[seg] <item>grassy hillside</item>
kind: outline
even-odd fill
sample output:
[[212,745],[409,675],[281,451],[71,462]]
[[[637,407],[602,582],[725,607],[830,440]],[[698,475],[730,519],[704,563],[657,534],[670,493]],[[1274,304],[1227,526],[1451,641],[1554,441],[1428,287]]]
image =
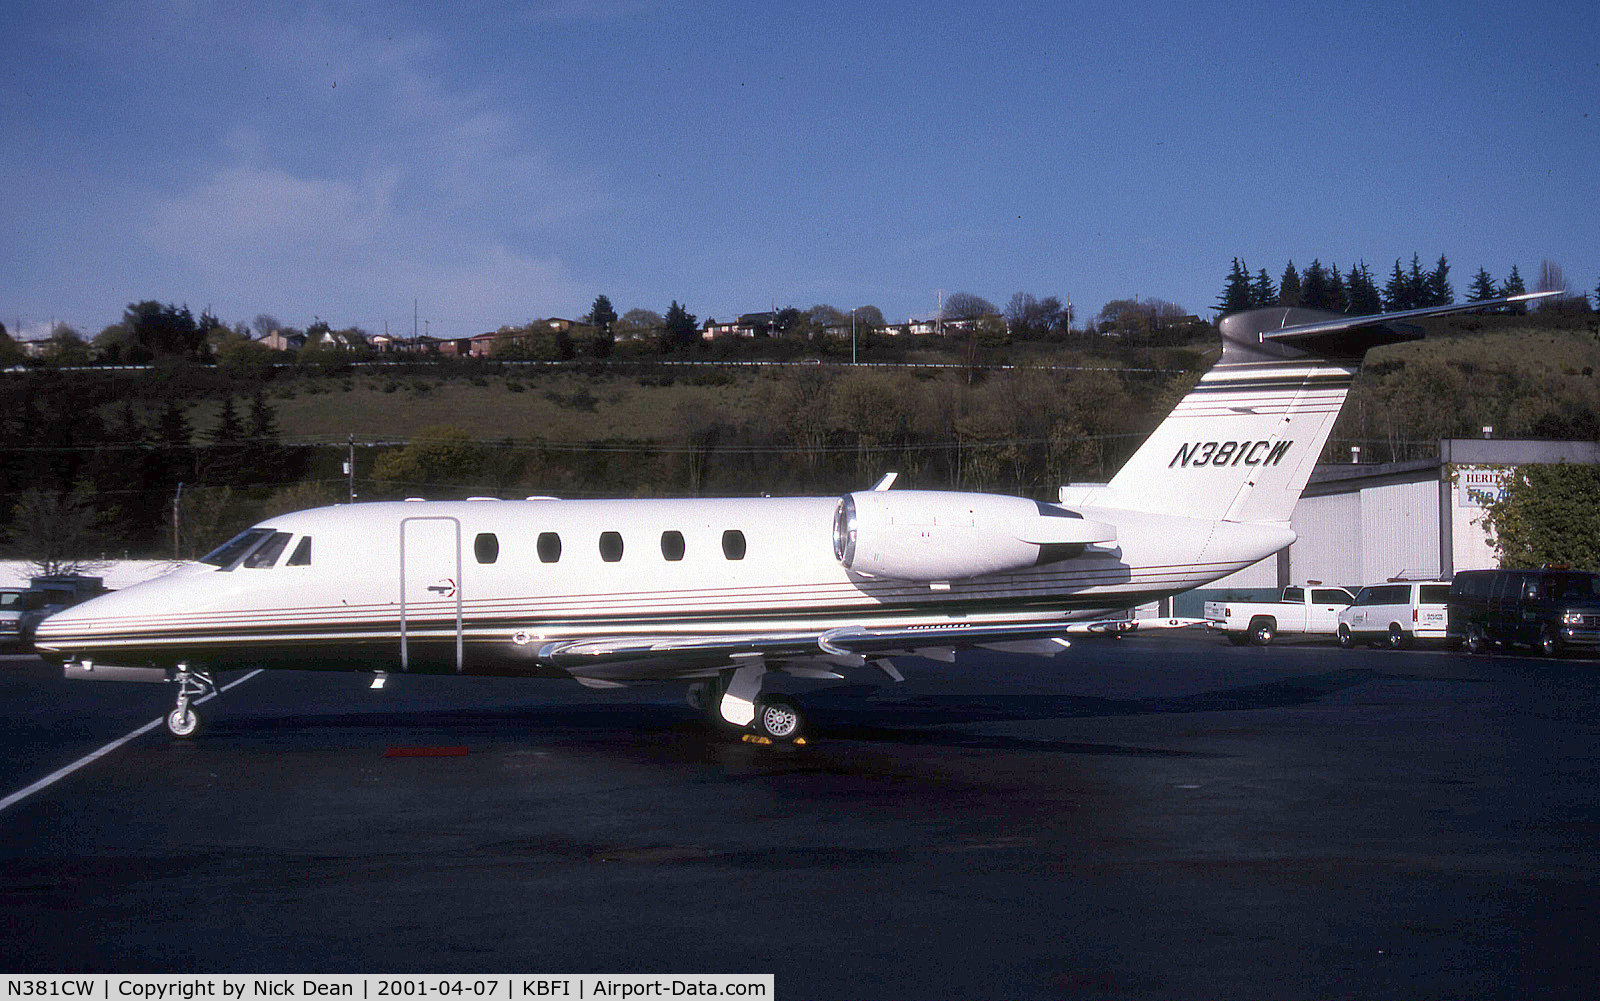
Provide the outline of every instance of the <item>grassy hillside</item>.
[[1495,436],[1590,440],[1600,437],[1600,340],[1586,323],[1576,322],[1563,329],[1507,317],[1467,324],[1441,325],[1425,340],[1383,347],[1370,353],[1330,442],[1330,458],[1345,459],[1350,444],[1362,444],[1364,457],[1376,461],[1418,458],[1435,454],[1437,438],[1478,436],[1483,426],[1493,426]]
[[[297,380],[272,395],[284,437],[291,440],[322,440],[354,434],[358,440],[407,440],[421,428],[445,424],[461,427],[480,440],[527,439],[566,441],[677,437],[679,412],[710,412],[731,423],[745,423],[756,416],[762,399],[770,393],[770,379],[750,375],[657,385],[618,375],[588,376],[569,371],[504,376],[321,380]],[[196,425],[207,426],[209,414],[197,409]]]

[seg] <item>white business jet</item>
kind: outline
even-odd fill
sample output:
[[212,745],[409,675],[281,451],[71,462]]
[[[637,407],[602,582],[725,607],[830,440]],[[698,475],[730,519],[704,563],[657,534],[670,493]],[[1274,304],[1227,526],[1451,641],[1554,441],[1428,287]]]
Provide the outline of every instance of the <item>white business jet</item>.
[[838,669],[874,665],[898,680],[893,655],[944,656],[971,646],[1058,653],[1072,633],[1105,627],[1107,615],[1219,579],[1292,544],[1290,518],[1367,349],[1422,336],[1402,320],[1541,298],[1534,295],[1362,317],[1274,307],[1222,319],[1223,355],[1107,485],[1062,488],[1055,503],[979,493],[889,489],[891,476],[869,490],[838,497],[798,498],[392,502],[327,507],[274,517],[166,577],[93,599],[43,621],[35,645],[73,678],[178,681],[177,702],[166,721],[174,736],[189,736],[200,724],[192,701],[215,688],[212,671],[250,667],[371,671],[378,686],[390,671],[570,677],[597,689],[665,679],[691,682],[690,701],[761,743],[802,741],[806,722],[794,701],[762,690],[774,671],[806,678],[839,678]]

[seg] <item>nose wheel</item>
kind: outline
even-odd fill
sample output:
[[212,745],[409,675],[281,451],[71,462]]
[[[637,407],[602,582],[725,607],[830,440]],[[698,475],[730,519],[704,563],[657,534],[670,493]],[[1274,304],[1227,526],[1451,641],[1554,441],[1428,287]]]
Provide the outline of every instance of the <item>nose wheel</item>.
[[176,705],[165,717],[165,725],[170,735],[176,738],[190,738],[200,730],[201,718],[193,703],[215,696],[218,692],[214,679],[208,671],[191,669],[187,663],[178,664],[175,680],[178,685]]

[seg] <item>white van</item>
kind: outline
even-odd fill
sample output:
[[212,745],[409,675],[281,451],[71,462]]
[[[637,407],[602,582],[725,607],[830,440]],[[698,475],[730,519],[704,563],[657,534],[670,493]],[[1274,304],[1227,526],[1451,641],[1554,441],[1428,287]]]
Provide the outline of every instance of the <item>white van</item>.
[[1444,640],[1447,622],[1447,600],[1451,589],[1448,581],[1429,580],[1417,581],[1392,580],[1361,588],[1354,603],[1339,613],[1337,635],[1340,646],[1347,649],[1360,642],[1397,648],[1406,647],[1418,640]]

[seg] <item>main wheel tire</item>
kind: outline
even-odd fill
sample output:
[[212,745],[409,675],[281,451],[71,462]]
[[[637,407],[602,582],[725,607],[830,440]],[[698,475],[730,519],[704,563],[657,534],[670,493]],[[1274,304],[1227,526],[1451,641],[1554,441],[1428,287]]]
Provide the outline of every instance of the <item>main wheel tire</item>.
[[755,707],[755,715],[751,725],[756,735],[778,742],[792,742],[803,735],[805,723],[804,715],[794,700],[781,696],[774,696],[760,700]]
[[1387,648],[1392,649],[1399,649],[1404,648],[1407,644],[1405,633],[1398,624],[1391,623],[1386,641]]
[[1338,645],[1343,649],[1352,649],[1355,645],[1355,640],[1349,629],[1347,624],[1342,623],[1338,626],[1337,635]]
[[1537,645],[1538,652],[1547,657],[1559,656],[1563,648],[1561,640],[1550,626],[1546,625],[1541,628]]
[[1276,634],[1275,622],[1267,618],[1260,618],[1252,621],[1250,628],[1250,638],[1255,645],[1266,646],[1270,645]]
[[166,715],[165,724],[170,734],[177,738],[190,738],[197,732],[200,726],[200,716],[191,706],[183,709],[175,708]]
[[1488,652],[1488,640],[1481,626],[1474,624],[1470,624],[1465,628],[1462,643],[1462,647],[1468,654],[1477,655]]

